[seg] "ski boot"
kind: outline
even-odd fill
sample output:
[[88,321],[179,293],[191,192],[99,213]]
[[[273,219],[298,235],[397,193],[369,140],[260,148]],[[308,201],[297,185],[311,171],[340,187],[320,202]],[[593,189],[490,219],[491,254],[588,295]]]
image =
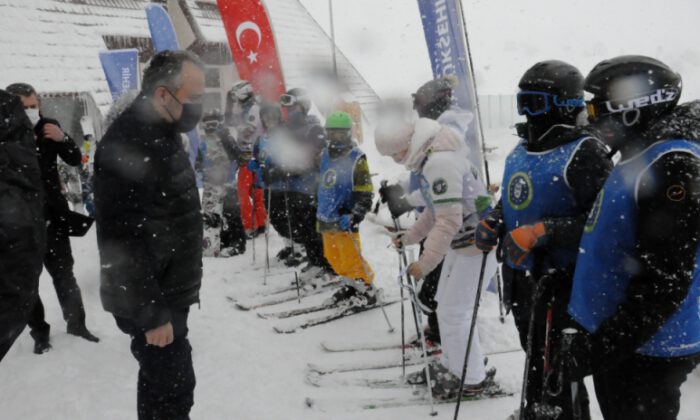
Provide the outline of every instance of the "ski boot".
[[352,280],[345,278],[343,280],[343,284],[325,303],[326,305],[341,306],[357,306],[355,307],[370,306],[376,304],[379,291],[371,284],[367,285],[363,279],[356,279]]
[[239,248],[233,247],[225,247],[220,250],[219,257],[224,258],[232,257],[244,253],[245,250],[241,251]]
[[33,351],[34,353],[39,355],[48,352],[52,347],[51,343],[50,345],[49,331],[39,333],[35,331],[31,331],[30,334],[35,341]]
[[316,278],[324,272],[323,267],[317,266],[309,262],[305,266],[300,269],[299,279],[302,283],[306,284]]

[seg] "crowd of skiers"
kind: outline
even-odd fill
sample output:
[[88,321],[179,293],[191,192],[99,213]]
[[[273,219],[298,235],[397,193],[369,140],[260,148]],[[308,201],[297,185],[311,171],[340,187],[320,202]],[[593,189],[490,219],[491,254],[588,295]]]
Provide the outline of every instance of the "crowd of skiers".
[[[516,126],[519,143],[507,157],[501,187],[488,185],[473,114],[453,104],[454,79],[447,77],[426,82],[413,96],[414,119],[397,110],[380,114],[374,137],[377,150],[410,170],[410,182],[404,185],[382,183],[378,193],[394,220],[393,246],[402,254],[407,246],[420,244],[420,255],[405,271],[421,285],[416,304],[429,316],[425,336],[443,349],[439,360],[407,376],[408,383],[428,385],[436,398],[484,397],[499,391],[494,369],[486,369],[476,324],[482,286],[497,278],[498,263],[503,279],[503,305],[512,311],[526,357],[520,406],[510,419],[590,419],[585,377],[591,375],[604,419],[675,419],[680,409],[680,388],[700,358],[700,101],[678,104],[682,88],[681,77],[661,61],[642,56],[622,56],[600,62],[586,77],[570,64],[556,60],[538,62],[525,72],[518,85],[517,108],[526,121]],[[313,115],[310,93],[300,88],[289,89],[277,102],[262,101],[248,81],[238,81],[227,95],[226,110],[203,112],[204,66],[194,54],[168,51],[155,55],[144,74],[141,92],[114,116],[95,153],[94,200],[101,265],[101,300],[121,331],[131,336],[131,351],[139,364],[138,409],[139,419],[188,418],[195,384],[187,326],[189,307],[199,301],[203,256],[228,257],[244,253],[247,241],[274,228],[286,243],[276,257],[287,266],[300,266],[300,279],[308,288],[339,283],[326,305],[368,306],[381,304],[381,291],[374,286],[374,272],[363,256],[358,227],[372,207],[374,189],[366,156],[359,147],[357,113],[331,111],[323,122]],[[55,167],[58,156],[71,166],[80,164],[80,151],[56,121],[41,116],[36,92],[29,84],[17,83],[0,92],[0,127],[2,270],[0,360],[28,323],[39,354],[49,349],[49,330],[36,289],[43,264],[53,278],[69,333],[98,342],[86,327],[82,299],[74,275],[69,235],[85,233],[92,220],[69,211]],[[202,136],[194,172],[181,136],[199,125]],[[400,229],[399,216],[414,211],[417,220],[408,230]]]
[[[434,100],[430,114],[425,111],[421,89],[414,96],[414,105],[421,118],[416,122],[389,122],[377,129],[375,139],[378,150],[414,172],[419,181],[403,195],[399,186],[388,186],[383,191],[395,218],[411,206],[425,207],[413,228],[394,239],[397,247],[425,240],[419,261],[408,268],[416,279],[436,272],[439,260],[444,257],[435,302],[443,353],[440,363],[429,365],[429,375],[419,374],[408,379],[420,382],[432,377],[434,394],[457,398],[460,388],[469,394],[488,392],[494,377],[484,371],[476,330],[466,364],[467,334],[476,327],[471,319],[482,281],[494,273],[493,255],[502,263],[504,305],[512,311],[526,357],[520,406],[510,419],[589,419],[589,399],[583,379],[590,374],[604,419],[676,419],[680,408],[680,387],[697,364],[700,351],[700,270],[698,266],[700,225],[700,101],[678,104],[683,84],[679,75],[659,60],[642,56],[621,56],[601,62],[584,78],[577,68],[558,60],[538,62],[524,73],[518,86],[517,109],[527,121],[516,126],[520,142],[507,157],[499,199],[493,207],[478,170],[459,154],[460,132],[446,130],[449,125],[439,120],[448,112],[450,100]],[[438,79],[421,88],[431,87],[449,97],[450,88]],[[427,310],[435,307],[428,294],[420,294]],[[422,201],[416,201],[411,189],[421,190]]]

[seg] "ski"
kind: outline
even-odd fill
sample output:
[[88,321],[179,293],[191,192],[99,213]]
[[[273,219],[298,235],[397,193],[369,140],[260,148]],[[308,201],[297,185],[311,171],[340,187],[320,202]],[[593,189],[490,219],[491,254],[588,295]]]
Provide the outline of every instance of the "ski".
[[[371,310],[382,306],[386,306],[398,302],[398,298],[397,300],[386,301],[381,304],[377,304],[366,306],[335,307],[331,307],[332,312],[328,314],[302,321],[290,322],[285,324],[281,324],[273,327],[276,333],[293,333],[301,329],[305,329],[314,326],[320,325],[342,318]],[[320,311],[330,309],[328,307],[320,309]]]
[[[412,392],[412,396],[403,398],[399,397],[377,398],[373,398],[359,399],[351,402],[352,405],[356,405],[363,409],[368,410],[387,408],[392,408],[430,404],[427,391],[423,386],[423,388]],[[465,402],[470,401],[476,401],[508,397],[515,394],[498,388],[492,392],[481,394],[470,394],[462,396],[461,401]],[[315,408],[324,411],[338,410],[338,405],[347,404],[347,401],[342,402],[326,400],[319,400],[308,397],[305,400],[306,407]],[[434,404],[447,404],[456,402],[457,398],[449,399],[435,399]]]
[[336,304],[321,303],[321,304],[300,308],[283,311],[267,313],[258,313],[258,317],[265,319],[272,318],[283,319],[306,314],[327,310],[338,309],[349,309],[346,307],[341,307]]
[[[391,353],[391,357],[379,358],[374,358],[372,361],[356,363],[349,363],[329,365],[315,364],[307,364],[308,371],[324,375],[334,373],[386,369],[394,368],[402,366],[401,358]],[[418,354],[406,358],[405,366],[412,366],[425,363],[421,356]],[[427,360],[436,360],[436,357],[429,356]]]
[[295,286],[289,290],[268,295],[238,300],[232,297],[227,298],[229,301],[233,302],[236,308],[242,310],[246,311],[263,307],[275,305],[295,300],[300,297],[302,298],[322,293],[326,291],[330,287],[338,285],[341,281],[333,281],[314,288],[310,286],[300,289],[300,294],[297,296],[296,286]]
[[[323,350],[330,353],[343,352],[370,351],[377,351],[395,349],[401,349],[401,343],[396,341],[376,342],[364,342],[336,341],[325,340],[321,342],[320,345]],[[413,348],[419,346],[416,334],[407,339],[405,346],[405,348]]]
[[338,386],[350,386],[374,388],[386,389],[395,388],[408,388],[417,387],[417,385],[412,385],[405,382],[400,378],[388,379],[390,378],[368,378],[364,377],[356,378],[340,378],[335,375],[329,374],[323,374],[309,370],[306,375],[306,382],[315,387]]

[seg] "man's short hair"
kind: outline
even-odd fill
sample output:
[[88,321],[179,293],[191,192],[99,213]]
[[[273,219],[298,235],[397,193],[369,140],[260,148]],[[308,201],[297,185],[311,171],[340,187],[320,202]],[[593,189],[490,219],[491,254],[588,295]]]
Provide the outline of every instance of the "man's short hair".
[[159,86],[163,86],[169,89],[173,93],[181,87],[182,83],[182,67],[185,62],[190,62],[195,65],[203,71],[205,70],[205,65],[197,55],[188,51],[180,50],[175,51],[169,50],[165,50],[155,55],[144,72],[142,83],[142,93],[148,96],[152,96],[155,91]]
[[24,97],[28,97],[34,94],[36,94],[36,90],[30,85],[26,83],[14,83],[7,86],[5,90],[10,93],[15,95]]

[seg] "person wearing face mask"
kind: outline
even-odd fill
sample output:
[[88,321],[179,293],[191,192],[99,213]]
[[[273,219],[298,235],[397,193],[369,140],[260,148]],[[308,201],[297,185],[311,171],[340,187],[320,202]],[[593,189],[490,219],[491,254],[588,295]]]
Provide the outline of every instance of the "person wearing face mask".
[[352,129],[353,123],[350,115],[344,112],[334,112],[327,117],[325,125],[328,141],[321,158],[321,179],[318,191],[318,208],[317,212],[318,228],[322,235],[324,255],[338,275],[342,277],[344,283],[328,302],[337,305],[367,306],[376,304],[378,291],[373,284],[374,274],[366,260],[362,257],[359,230],[359,225],[372,206],[373,187],[366,157],[356,144],[352,137]]
[[[563,411],[559,419],[571,419],[574,415],[570,388],[566,387],[558,397],[548,397],[542,387],[545,375],[549,372],[553,353],[563,330],[573,324],[566,311],[578,246],[587,215],[601,186],[612,168],[607,148],[599,141],[595,132],[586,126],[576,126],[584,110],[583,93],[583,77],[575,67],[562,61],[550,60],[537,63],[527,70],[520,79],[517,99],[518,111],[527,121],[516,126],[521,141],[507,157],[502,184],[503,195],[494,210],[481,220],[476,230],[476,245],[485,252],[498,245],[503,254],[504,303],[513,313],[523,349],[527,351],[531,316],[534,316],[528,374],[526,383],[524,412],[518,412],[512,418],[531,419],[538,417],[537,406],[543,404],[560,407]],[[588,402],[584,384],[580,382],[578,387],[583,419],[588,418]]]
[[195,175],[186,150],[182,146],[180,135],[194,129],[202,116],[202,101],[204,94],[204,65],[196,55],[185,51],[164,51],[155,55],[144,72],[141,92],[131,105],[113,122],[100,142],[95,155],[94,193],[96,210],[97,236],[101,267],[100,293],[103,307],[114,316],[119,329],[131,336],[131,350],[139,365],[137,396],[139,420],[166,419],[188,419],[194,400],[195,377],[188,334],[188,318],[190,306],[199,302],[202,273],[203,220]]
[[46,239],[46,226],[44,222],[43,201],[43,192],[40,168],[36,156],[33,126],[24,111],[22,103],[16,95],[0,90],[0,203],[0,273],[0,336],[0,362],[27,324],[28,314],[34,309],[37,296],[39,277],[42,270]]
[[678,105],[682,89],[681,76],[659,60],[643,56],[620,56],[597,63],[586,78],[584,89],[593,95],[587,103],[590,123],[599,129],[605,142],[621,153],[621,160],[607,178],[589,215],[581,241],[568,311],[579,326],[570,352],[562,356],[562,368],[573,381],[592,373],[596,394],[604,420],[676,420],[680,409],[681,386],[700,358],[700,100]]
[[[40,101],[33,87],[25,83],[16,83],[7,87],[7,91],[20,97],[24,106],[26,114],[33,125],[45,196],[45,217],[47,221],[47,248],[43,264],[52,278],[67,327],[67,332],[93,342],[100,341],[86,328],[86,316],[80,289],[73,272],[74,261],[69,236],[73,234],[75,225],[85,222],[89,227],[93,220],[70,211],[67,201],[61,190],[61,184],[56,163],[59,157],[67,164],[73,166],[81,166],[82,156],[80,149],[70,136],[62,130],[58,121],[42,116],[40,112]],[[45,320],[44,305],[39,297],[29,319],[30,333],[35,342],[34,353],[41,354],[50,349],[50,326]]]

